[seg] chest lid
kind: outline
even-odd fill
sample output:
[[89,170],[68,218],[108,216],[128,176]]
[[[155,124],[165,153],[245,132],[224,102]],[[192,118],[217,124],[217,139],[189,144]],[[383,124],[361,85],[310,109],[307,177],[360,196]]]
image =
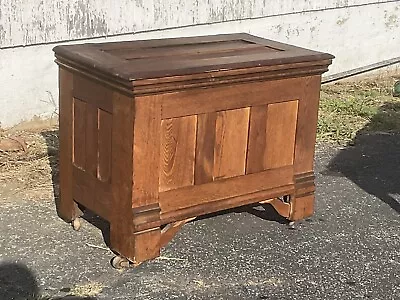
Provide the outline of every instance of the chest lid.
[[208,80],[234,76],[243,78],[255,73],[274,72],[276,76],[283,76],[289,72],[289,76],[294,76],[298,73],[306,75],[325,72],[333,57],[332,55],[260,38],[247,34],[226,34],[222,35],[150,40],[89,44],[58,46],[54,48],[58,63],[86,72],[112,78],[118,81],[128,83],[132,86],[151,81],[153,83],[158,82],[187,81],[189,77],[198,80],[202,78]]

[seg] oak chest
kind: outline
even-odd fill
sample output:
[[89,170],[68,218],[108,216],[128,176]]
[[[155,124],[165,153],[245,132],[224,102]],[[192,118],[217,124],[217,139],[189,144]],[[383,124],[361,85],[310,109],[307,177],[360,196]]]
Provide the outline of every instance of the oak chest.
[[282,216],[290,220],[299,220],[313,214],[314,188],[313,163],[321,74],[327,70],[333,56],[243,34],[62,46],[54,47],[59,68],[60,108],[60,198],[57,209],[61,217],[77,226],[82,206],[101,216],[110,223],[110,247],[120,255],[113,260],[114,266],[118,267],[155,258],[184,223],[198,216],[221,210],[254,203],[271,203]]

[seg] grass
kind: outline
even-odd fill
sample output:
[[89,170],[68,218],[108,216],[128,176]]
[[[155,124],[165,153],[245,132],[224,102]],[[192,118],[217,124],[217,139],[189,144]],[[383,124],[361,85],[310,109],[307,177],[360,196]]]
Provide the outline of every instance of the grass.
[[392,133],[393,132],[400,133],[400,98],[396,98],[392,96],[392,92],[394,81],[388,78],[383,80],[368,80],[357,82],[344,82],[322,86],[317,136],[318,141],[337,142],[341,144],[351,142],[359,133],[384,132]]

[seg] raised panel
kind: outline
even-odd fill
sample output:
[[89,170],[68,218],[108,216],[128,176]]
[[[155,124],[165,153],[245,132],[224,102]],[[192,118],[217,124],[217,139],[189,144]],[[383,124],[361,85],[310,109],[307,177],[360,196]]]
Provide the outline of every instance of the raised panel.
[[266,147],[264,159],[264,165],[266,169],[276,168],[293,164],[294,160],[295,139],[297,122],[298,102],[297,100],[293,101],[290,101],[268,105],[266,132]]
[[250,174],[266,170],[265,161],[266,142],[267,140],[266,134],[267,118],[267,104],[262,106],[257,106],[251,107],[250,115],[249,128],[249,138],[248,147],[247,162],[246,173]]
[[216,123],[217,113],[210,113],[206,114],[202,114],[198,115],[197,127],[196,150],[195,175],[195,184],[202,184],[213,181],[214,159],[215,140],[216,132]]
[[94,177],[97,177],[98,153],[98,111],[96,106],[90,104],[86,104],[86,121],[85,119],[86,125],[85,153],[86,167],[86,171]]
[[109,113],[99,109],[98,112],[98,173],[97,175],[98,179],[104,182],[109,181],[111,176],[111,160],[112,138],[112,115]]
[[160,168],[159,191],[165,191],[191,185],[194,185],[194,172],[195,152],[197,116],[188,116],[186,117],[161,120],[161,146],[160,153],[161,157],[160,162]]
[[247,146],[248,135],[249,115],[249,108],[248,108],[217,112],[216,125],[215,142],[214,161],[213,178],[216,179],[226,178],[238,176],[245,174],[245,170]]

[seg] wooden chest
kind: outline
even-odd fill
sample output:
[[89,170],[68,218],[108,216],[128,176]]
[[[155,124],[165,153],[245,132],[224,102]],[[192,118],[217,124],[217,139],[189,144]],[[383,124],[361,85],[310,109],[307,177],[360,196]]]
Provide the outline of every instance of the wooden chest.
[[161,246],[165,246],[184,223],[198,216],[221,210],[254,203],[271,203],[279,213],[289,220],[297,220],[313,215],[314,185],[313,162],[321,75],[331,63],[333,56],[243,34],[198,37],[64,46],[54,47],[59,68],[60,111],[60,199],[56,209],[63,219],[76,225],[81,212],[80,207],[84,207],[101,216],[110,223],[110,246],[119,256],[113,262],[116,267],[131,263],[136,264],[159,256]]

